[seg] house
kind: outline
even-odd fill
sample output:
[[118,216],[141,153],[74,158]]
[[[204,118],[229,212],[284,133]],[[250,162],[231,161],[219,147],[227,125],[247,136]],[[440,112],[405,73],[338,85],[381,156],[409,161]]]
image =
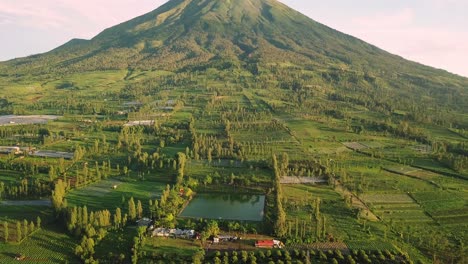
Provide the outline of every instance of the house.
[[260,240],[255,243],[255,247],[260,248],[270,248],[270,249],[274,247],[274,243],[273,240]]
[[285,245],[280,241],[276,240],[260,240],[255,243],[255,247],[260,248],[281,248]]
[[189,239],[194,238],[196,234],[194,230],[171,229],[164,228],[157,228],[153,230],[152,234],[153,238],[154,236],[159,237],[167,237],[184,238]]
[[138,226],[140,227],[143,226],[147,227],[148,226],[152,223],[152,220],[148,218],[143,218],[141,219],[137,221],[136,221]]
[[0,153],[5,154],[20,154],[21,152],[20,148],[18,147],[14,147],[0,146]]
[[157,228],[153,230],[152,236],[155,237],[153,236],[160,237],[169,237],[170,234],[168,229],[164,228]]
[[238,237],[227,235],[218,235],[218,237],[221,242],[225,242],[238,240]]

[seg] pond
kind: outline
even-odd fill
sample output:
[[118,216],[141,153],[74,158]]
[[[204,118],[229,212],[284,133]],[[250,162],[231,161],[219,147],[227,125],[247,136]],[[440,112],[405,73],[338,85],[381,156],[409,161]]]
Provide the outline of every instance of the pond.
[[179,216],[181,217],[194,218],[217,219],[251,221],[262,221],[264,215],[265,195],[237,194],[197,194]]

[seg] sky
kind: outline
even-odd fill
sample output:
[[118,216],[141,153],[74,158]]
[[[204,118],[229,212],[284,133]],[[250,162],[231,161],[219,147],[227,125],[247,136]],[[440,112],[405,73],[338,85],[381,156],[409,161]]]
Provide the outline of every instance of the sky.
[[[279,0],[317,21],[345,33],[352,35],[383,49],[411,60],[442,69],[468,77],[468,0],[317,0]],[[61,45],[73,38],[90,39],[104,29],[151,11],[167,1],[165,0],[0,0],[0,61],[45,52]]]

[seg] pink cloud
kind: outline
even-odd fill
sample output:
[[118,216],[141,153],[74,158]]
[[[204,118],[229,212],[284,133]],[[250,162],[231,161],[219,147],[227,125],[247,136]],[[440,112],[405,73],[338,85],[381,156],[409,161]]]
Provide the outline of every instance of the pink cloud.
[[168,0],[141,0],[137,2],[134,0],[103,0],[95,1],[85,0],[79,1],[51,0],[32,1],[24,0],[2,0],[0,3],[0,17],[5,17],[4,21],[9,21],[14,24],[21,25],[32,28],[59,30],[72,30],[80,37],[90,38],[97,34],[104,29],[155,9]]
[[18,24],[29,27],[44,28],[58,28],[66,22],[67,20],[66,16],[45,7],[45,5],[40,5],[28,3],[27,1],[20,1],[5,0],[2,2],[0,2],[0,15],[4,17],[4,21],[9,21],[7,22]]
[[445,8],[449,6],[466,7],[468,7],[468,1],[464,0],[431,0],[430,3],[436,7],[439,8]]
[[394,12],[382,13],[378,13],[374,15],[353,18],[350,23],[342,24],[338,28],[343,31],[375,45],[383,49],[411,60],[416,61],[431,66],[444,69],[461,75],[468,76],[468,68],[464,66],[465,62],[464,58],[468,58],[468,35],[466,31],[428,26],[420,25],[416,23],[417,17],[415,13],[412,9],[406,8]]
[[361,27],[366,27],[381,28],[406,26],[412,24],[414,20],[415,15],[413,10],[409,8],[405,8],[394,13],[378,13],[370,16],[366,16],[354,18],[351,22],[356,26]]

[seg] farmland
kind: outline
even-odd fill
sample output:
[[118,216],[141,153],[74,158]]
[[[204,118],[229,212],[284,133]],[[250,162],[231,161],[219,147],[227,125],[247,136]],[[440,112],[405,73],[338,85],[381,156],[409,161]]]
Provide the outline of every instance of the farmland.
[[[422,82],[420,91],[418,78],[394,73],[391,82],[385,82],[386,68],[377,74],[368,71],[374,67],[366,62],[358,69],[351,69],[346,61],[354,59],[343,55],[333,59],[337,64],[323,64],[320,60],[322,53],[301,53],[297,61],[307,54],[318,58],[303,68],[291,63],[262,62],[250,46],[259,44],[263,53],[276,54],[279,46],[302,46],[280,40],[274,45],[245,41],[241,37],[232,55],[245,52],[246,62],[225,60],[213,65],[196,61],[196,66],[181,69],[132,67],[137,62],[128,64],[128,69],[103,68],[98,71],[78,70],[96,62],[83,61],[77,68],[38,76],[28,72],[23,75],[0,75],[0,190],[0,263],[8,262],[20,252],[30,261],[82,263],[151,263],[155,262],[258,263],[308,263],[463,263],[467,261],[468,197],[466,190],[468,175],[466,133],[468,126],[459,83],[441,92],[437,89],[447,83],[444,77]],[[212,41],[217,49],[225,49],[224,42],[206,35],[176,47],[178,59],[189,46]],[[255,249],[256,240],[280,240],[284,248]],[[132,44],[141,51],[151,50],[160,42],[146,41]],[[150,237],[153,229],[172,230],[171,237]],[[174,238],[175,230],[194,230],[195,237]],[[187,59],[203,53],[210,60],[211,47],[190,52]],[[110,48],[109,53],[100,63],[107,64],[115,58]],[[135,55],[134,60],[157,59],[150,56]],[[216,243],[216,239],[224,235],[230,238]],[[43,227],[35,229],[39,217]]]
[[136,200],[147,201],[150,199],[156,199],[160,197],[163,189],[167,186],[164,184],[159,182],[143,181],[135,181],[127,182],[114,179],[108,179],[92,185],[70,192],[67,198],[70,205],[74,205],[81,206],[85,205],[90,209],[96,210],[109,209],[113,209],[122,205],[122,200],[126,200],[133,196]]
[[[279,173],[282,190],[282,204],[286,215],[282,237],[288,248],[324,251],[340,249],[351,254],[354,249],[373,252],[402,250],[415,260],[424,262],[433,257],[426,252],[436,244],[427,239],[427,243],[418,243],[418,237],[434,237],[461,242],[467,235],[460,228],[467,220],[464,174],[439,165],[424,165],[423,160],[433,160],[434,149],[399,137],[389,137],[380,132],[358,133],[350,131],[342,120],[328,117],[302,120],[295,111],[274,112],[266,105],[268,101],[264,94],[232,90],[220,91],[215,97],[208,88],[192,87],[192,97],[183,98],[186,89],[169,86],[173,93],[157,89],[150,99],[132,96],[124,100],[102,100],[129,93],[125,88],[110,90],[108,95],[95,92],[94,105],[114,110],[98,116],[70,104],[68,113],[62,113],[63,117],[23,132],[21,125],[7,127],[4,142],[7,146],[15,141],[33,143],[40,153],[51,155],[5,156],[0,178],[9,187],[3,207],[14,230],[14,208],[21,206],[13,200],[33,200],[50,195],[53,185],[60,181],[67,183],[65,198],[68,208],[85,208],[94,214],[107,211],[114,215],[117,209],[129,215],[130,199],[142,207],[141,215],[154,218],[158,225],[194,225],[204,231],[209,222],[197,222],[197,219],[211,219],[212,212],[202,209],[206,202],[196,206],[196,216],[185,211],[209,193],[229,197],[241,194],[264,197],[262,219],[214,216],[222,230],[252,231],[274,235],[275,208],[275,175]],[[200,250],[200,242],[151,238],[146,241],[141,252],[142,261],[149,261],[153,255],[165,260],[178,253],[183,260]],[[120,254],[105,255],[111,240],[118,240],[122,250],[131,246],[135,229],[107,227],[96,247],[96,259],[120,258]],[[22,245],[38,243],[37,236],[60,235],[54,230],[45,228],[22,241]],[[26,218],[47,217],[36,206]],[[460,250],[456,243],[435,249],[438,253],[449,248],[454,252]],[[272,168],[272,153],[278,158],[278,169]],[[72,250],[84,242],[70,240]],[[209,80],[208,85],[215,87],[221,84],[215,80]],[[41,256],[31,251],[24,251],[30,256]],[[63,259],[68,254],[51,256]],[[125,254],[124,259],[130,260],[131,255]],[[262,220],[255,223],[243,220]],[[222,199],[230,205],[229,199]]]
[[66,262],[71,263],[79,263],[79,260],[75,257],[73,252],[74,248],[74,240],[60,231],[62,230],[55,230],[47,229],[38,231],[22,243],[19,245],[2,245],[0,253],[0,263],[18,263],[13,259],[19,252],[28,257],[25,261],[33,263],[62,263]]

